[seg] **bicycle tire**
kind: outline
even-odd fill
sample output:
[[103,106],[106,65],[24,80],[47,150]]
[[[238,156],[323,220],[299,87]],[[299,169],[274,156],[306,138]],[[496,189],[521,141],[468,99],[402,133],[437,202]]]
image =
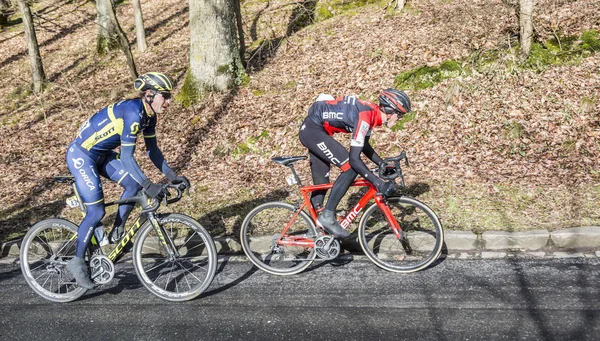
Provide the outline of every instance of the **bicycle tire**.
[[[240,240],[244,251],[250,261],[261,270],[277,275],[292,275],[303,271],[311,265],[316,256],[315,247],[308,247],[279,245],[275,242],[280,238],[283,230],[297,212],[297,208],[290,204],[283,202],[270,202],[258,206],[248,213],[242,224],[240,232]],[[317,232],[313,221],[306,212],[300,211],[293,223],[288,230],[288,235],[313,240],[317,238]]]
[[140,229],[134,245],[133,260],[135,269],[138,277],[144,286],[155,295],[168,301],[186,301],[196,298],[209,287],[215,275],[218,261],[216,250],[212,237],[196,220],[183,214],[171,213],[156,216],[157,220],[173,243],[178,253],[177,258],[169,259],[169,256],[161,243],[154,227],[150,221],[146,221]]
[[378,266],[389,271],[403,273],[409,273],[421,270],[432,264],[439,256],[443,247],[444,235],[442,226],[437,216],[428,206],[413,198],[403,196],[401,197],[391,197],[387,199],[387,204],[402,229],[402,238],[398,239],[390,227],[379,206],[375,203],[367,209],[360,220],[358,233],[360,244],[366,256]]
[[[21,270],[29,286],[40,296],[50,301],[62,303],[74,301],[83,295],[88,289],[77,286],[74,278],[66,268],[66,263],[75,256],[78,227],[73,223],[64,219],[48,219],[36,223],[27,233],[23,239],[20,252],[20,262]],[[87,254],[89,260],[89,248]]]

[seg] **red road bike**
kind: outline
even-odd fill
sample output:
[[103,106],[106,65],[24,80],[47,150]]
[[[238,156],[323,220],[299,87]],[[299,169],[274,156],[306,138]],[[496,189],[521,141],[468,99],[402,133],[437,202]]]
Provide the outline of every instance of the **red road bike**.
[[[309,267],[316,258],[328,260],[337,257],[340,253],[341,246],[339,241],[316,225],[317,212],[310,201],[310,193],[317,190],[330,189],[334,183],[308,186],[303,186],[294,167],[294,162],[307,159],[307,156],[273,157],[274,162],[289,167],[292,173],[287,179],[289,184],[297,184],[302,197],[295,205],[285,202],[268,202],[254,208],[245,218],[241,226],[240,239],[244,251],[252,263],[264,271],[278,275],[290,275],[299,273]],[[440,255],[444,239],[442,226],[437,216],[428,206],[413,198],[406,196],[394,196],[386,197],[380,194],[372,184],[363,178],[353,181],[351,187],[366,187],[367,191],[339,223],[345,228],[349,228],[351,223],[370,202],[375,201],[365,211],[359,221],[357,232],[359,243],[366,256],[378,266],[389,271],[408,273],[424,269],[433,263]],[[402,174],[401,161],[408,165],[407,155],[403,152],[397,157],[384,159],[384,165],[378,169],[380,178],[387,180],[394,180],[400,177],[400,186],[404,187],[404,179]]]

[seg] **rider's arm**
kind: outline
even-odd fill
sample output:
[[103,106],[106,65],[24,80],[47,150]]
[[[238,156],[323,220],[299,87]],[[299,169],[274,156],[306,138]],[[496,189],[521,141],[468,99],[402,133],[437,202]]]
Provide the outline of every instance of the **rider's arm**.
[[377,165],[380,165],[383,160],[382,159],[376,152],[370,144],[369,141],[370,136],[366,136],[364,145],[363,149],[363,153],[372,161]]
[[[146,149],[146,153],[156,167],[165,175],[173,171],[172,170],[167,163],[161,151],[158,146],[157,141],[155,130],[155,124],[151,124],[150,126],[144,129],[143,133]],[[155,117],[152,118],[155,120]]]
[[121,138],[121,153],[120,158],[126,171],[130,174],[137,183],[141,185],[147,178],[137,163],[134,157],[134,154],[136,146],[137,135],[139,131],[139,116],[135,114],[124,116],[124,123]]
[[380,186],[383,182],[371,172],[362,160],[360,156],[363,151],[366,153],[371,151],[374,153],[373,149],[368,142],[368,137],[372,128],[369,122],[369,113],[365,112],[360,112],[352,138],[349,156],[349,161],[351,168],[364,178],[376,186]]
[[368,168],[362,160],[360,156],[363,151],[363,146],[350,146],[349,161],[351,168],[364,178],[373,184],[377,187],[382,185],[383,181],[374,175]]
[[128,143],[124,144],[122,142],[121,149],[121,153],[120,157],[125,169],[133,178],[137,183],[141,185],[147,178],[144,174],[134,158],[135,144]]

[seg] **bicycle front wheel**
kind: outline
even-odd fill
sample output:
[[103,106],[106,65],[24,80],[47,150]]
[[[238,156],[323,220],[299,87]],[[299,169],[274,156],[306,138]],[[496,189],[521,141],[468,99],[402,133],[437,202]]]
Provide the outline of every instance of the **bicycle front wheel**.
[[[148,219],[140,229],[139,234],[134,245],[133,259],[136,272],[143,285],[156,296],[169,301],[184,301],[192,299],[200,295],[211,283],[215,275],[217,264],[217,255],[214,243],[209,233],[194,219],[186,215],[171,213],[172,214],[157,215],[157,220],[165,234],[165,240],[161,240],[155,228]],[[171,250],[173,254],[167,252],[167,247]]]
[[443,245],[444,236],[441,224],[435,213],[426,205],[415,199],[403,196],[387,198],[387,205],[402,231],[393,231],[382,210],[376,203],[366,210],[359,224],[359,240],[362,248],[368,258],[380,267],[389,271],[404,273],[414,272],[425,268],[435,261],[439,256]]
[[63,219],[48,219],[37,223],[29,230],[22,241],[20,253],[20,264],[22,272],[28,284],[37,294],[46,299],[55,302],[68,302],[76,300],[84,294],[87,290],[76,285],[76,281],[66,268],[66,264],[75,256],[77,241],[77,226],[71,222]]
[[[243,249],[250,261],[259,268],[269,273],[277,275],[290,275],[299,273],[309,267],[314,260],[316,255],[314,247],[314,241],[317,235],[313,221],[305,212],[299,210],[292,205],[284,202],[269,202],[261,205],[252,210],[245,218],[241,227],[240,238]],[[283,233],[287,225],[288,229]]]

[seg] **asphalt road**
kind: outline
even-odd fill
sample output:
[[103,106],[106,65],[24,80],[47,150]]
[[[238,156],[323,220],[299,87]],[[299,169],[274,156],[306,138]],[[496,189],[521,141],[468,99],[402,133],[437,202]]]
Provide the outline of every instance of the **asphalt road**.
[[155,297],[140,285],[130,262],[118,263],[115,280],[108,286],[89,292],[78,301],[66,304],[51,303],[39,297],[27,286],[16,265],[0,264],[0,340],[278,340],[600,340],[600,260],[588,259],[525,260],[521,259],[487,260],[445,260],[433,268],[413,274],[404,275],[386,272],[365,260],[358,259],[319,264],[307,272],[289,277],[274,276],[254,269],[246,261],[224,260],[212,285],[200,298],[190,302],[170,303]]

